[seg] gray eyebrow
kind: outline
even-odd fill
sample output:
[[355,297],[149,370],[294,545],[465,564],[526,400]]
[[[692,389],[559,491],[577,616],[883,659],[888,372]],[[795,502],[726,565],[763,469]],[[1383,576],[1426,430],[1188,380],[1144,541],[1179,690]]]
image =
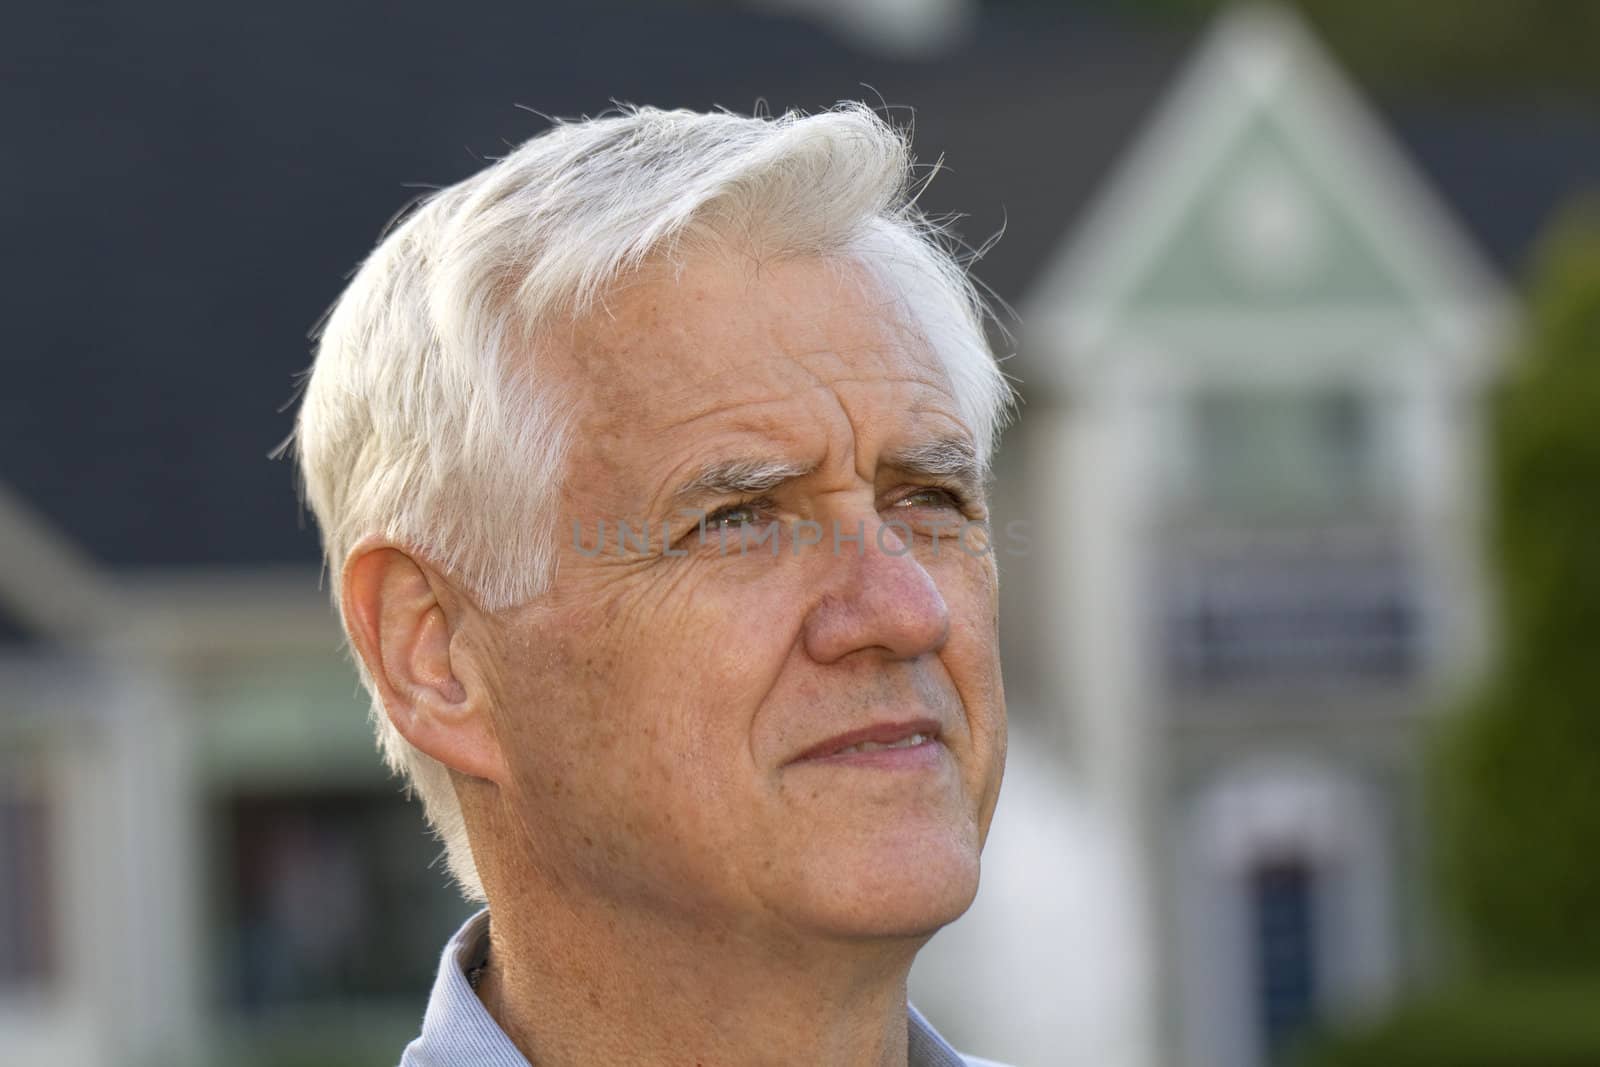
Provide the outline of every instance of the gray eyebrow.
[[785,482],[814,472],[816,464],[799,464],[787,461],[741,458],[710,463],[702,467],[693,477],[674,492],[672,498],[675,505],[684,506],[705,498],[742,495],[758,495],[772,491]]
[[942,437],[913,444],[894,450],[882,458],[886,465],[913,474],[952,481],[975,493],[983,488],[984,479],[972,441],[962,437]]
[[[815,473],[816,465],[769,459],[737,458],[706,464],[672,494],[673,506],[683,508],[708,498],[735,496],[755,496],[770,492],[786,482]],[[982,491],[984,479],[973,444],[964,437],[941,437],[895,449],[882,458],[886,465],[911,474],[952,481],[975,495]]]

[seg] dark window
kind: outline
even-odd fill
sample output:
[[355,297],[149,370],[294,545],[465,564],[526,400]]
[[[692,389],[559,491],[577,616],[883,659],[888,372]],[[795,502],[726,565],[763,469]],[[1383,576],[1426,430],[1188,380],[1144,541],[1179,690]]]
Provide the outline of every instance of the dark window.
[[38,984],[51,979],[54,967],[54,867],[51,834],[51,810],[44,784],[31,776],[0,768],[0,988]]
[[425,830],[418,807],[389,792],[332,791],[240,795],[222,804],[225,864],[223,962],[233,1003],[248,1009],[305,1002],[395,996],[422,997],[430,987],[443,943],[470,910],[447,881],[440,846]]
[[1187,685],[1210,686],[1273,680],[1360,679],[1397,685],[1415,676],[1422,654],[1422,617],[1409,565],[1397,554],[1358,555],[1316,551],[1281,552],[1259,549],[1229,558],[1193,558],[1169,561],[1163,589],[1168,665],[1176,678]]
[[1315,869],[1301,857],[1283,857],[1257,863],[1250,873],[1249,886],[1257,985],[1256,998],[1259,1033],[1265,1061],[1275,1066],[1284,1063],[1286,1051],[1314,1020],[1318,996],[1317,981],[1318,948],[1315,925]]

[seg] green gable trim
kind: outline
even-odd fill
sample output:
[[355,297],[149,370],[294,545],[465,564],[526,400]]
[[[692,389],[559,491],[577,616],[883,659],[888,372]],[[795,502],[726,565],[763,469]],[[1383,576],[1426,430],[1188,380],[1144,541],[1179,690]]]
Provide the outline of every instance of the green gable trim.
[[1326,175],[1311,167],[1275,114],[1264,112],[1253,117],[1207,175],[1145,274],[1136,280],[1123,307],[1123,315],[1177,311],[1240,315],[1333,309],[1416,313],[1420,300],[1385,262]]

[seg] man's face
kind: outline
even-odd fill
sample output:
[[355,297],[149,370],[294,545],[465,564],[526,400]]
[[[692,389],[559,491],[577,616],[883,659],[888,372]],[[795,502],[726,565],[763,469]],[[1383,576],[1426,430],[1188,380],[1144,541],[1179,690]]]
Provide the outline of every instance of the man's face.
[[[906,328],[862,270],[804,258],[758,269],[732,256],[694,261],[676,280],[665,270],[625,287],[540,368],[558,375],[579,403],[557,526],[559,571],[549,595],[491,620],[495,726],[513,778],[507,799],[526,830],[532,863],[585,899],[739,931],[851,937],[930,933],[969,904],[1005,758],[1004,704],[997,650],[996,571],[981,530],[970,526],[958,546],[955,527],[986,515],[980,488],[960,461],[973,444],[936,356]],[[899,748],[847,747],[862,738]],[[619,520],[634,532],[619,548]]]

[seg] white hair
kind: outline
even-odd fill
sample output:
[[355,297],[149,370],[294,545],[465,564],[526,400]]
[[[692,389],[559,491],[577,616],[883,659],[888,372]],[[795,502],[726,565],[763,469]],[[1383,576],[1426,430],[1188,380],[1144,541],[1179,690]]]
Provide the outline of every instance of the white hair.
[[[812,116],[791,113],[772,119],[631,107],[596,119],[557,123],[479,173],[427,197],[381,240],[331,310],[322,328],[291,442],[320,531],[336,604],[348,553],[370,534],[410,548],[456,580],[487,611],[499,610],[535,599],[554,580],[554,502],[569,440],[570,413],[557,383],[541,377],[541,350],[557,327],[592,310],[618,279],[654,258],[732,242],[765,256],[818,255],[857,261],[898,301],[906,320],[938,353],[984,466],[1013,396],[984,339],[985,306],[941,230],[917,209],[907,137],[862,105],[852,103]],[[448,768],[411,746],[390,723],[366,666],[354,656],[372,702],[372,717],[385,761],[408,778],[445,850],[451,871],[469,898],[484,899]]]

